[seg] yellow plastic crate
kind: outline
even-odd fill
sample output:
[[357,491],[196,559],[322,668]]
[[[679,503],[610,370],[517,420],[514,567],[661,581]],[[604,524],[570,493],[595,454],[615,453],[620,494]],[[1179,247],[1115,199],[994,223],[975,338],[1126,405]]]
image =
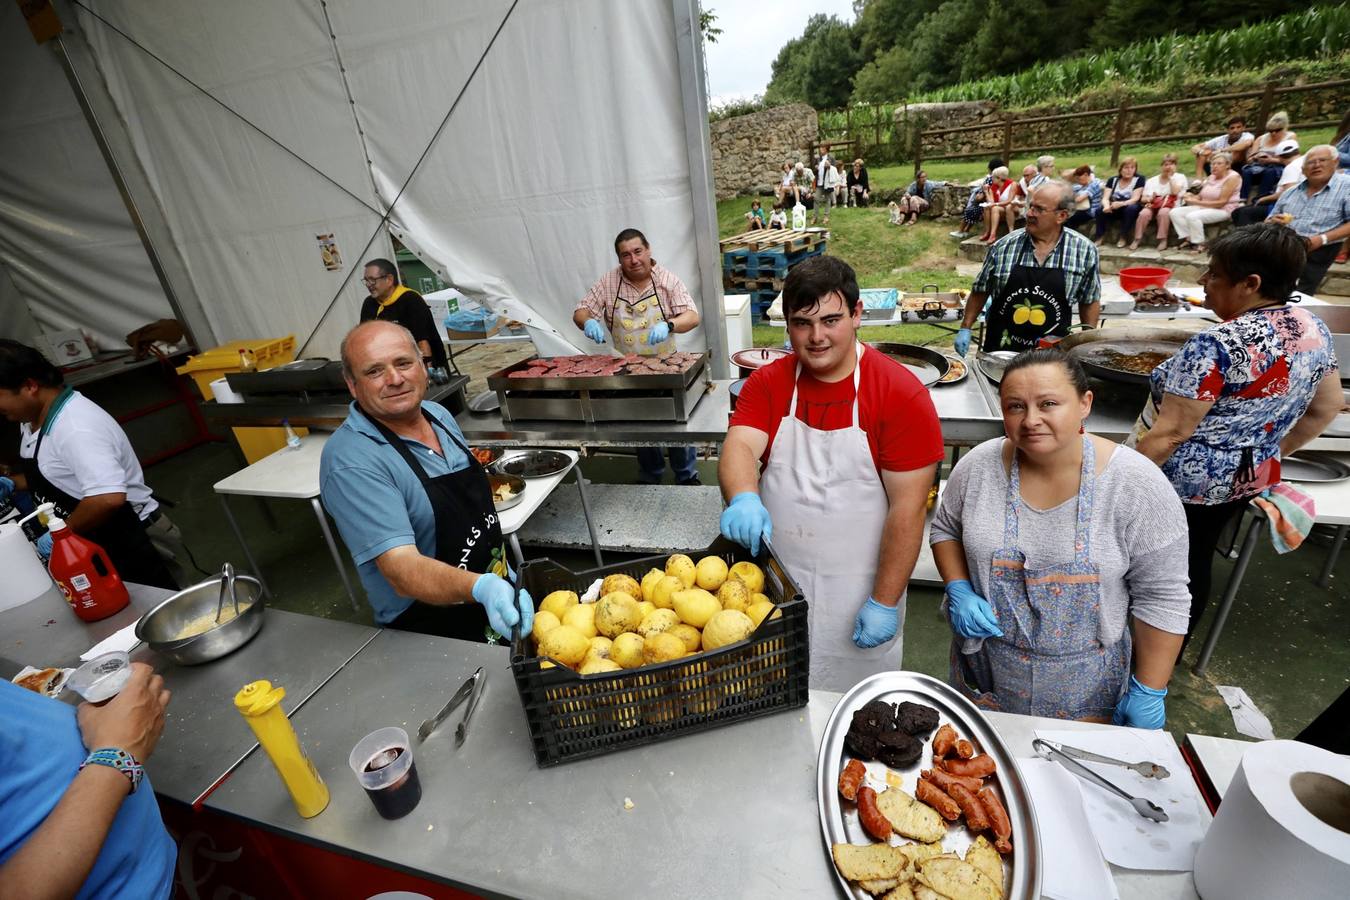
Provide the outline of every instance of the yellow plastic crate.
[[[296,348],[294,334],[283,338],[238,340],[209,349],[191,357],[175,371],[181,375],[189,375],[195,382],[204,399],[213,400],[210,384],[226,374],[240,371],[240,350],[247,350],[253,352],[259,372],[292,361],[295,356]],[[269,427],[232,428],[235,438],[247,462],[252,464],[285,446],[285,432],[283,428]],[[308,433],[305,428],[295,428],[296,433],[302,436]]]

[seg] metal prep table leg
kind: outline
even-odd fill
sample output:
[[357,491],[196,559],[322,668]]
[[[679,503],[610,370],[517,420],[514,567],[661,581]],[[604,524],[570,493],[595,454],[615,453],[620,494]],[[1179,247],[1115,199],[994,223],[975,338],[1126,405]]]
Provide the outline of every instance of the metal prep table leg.
[[589,504],[586,490],[584,486],[584,478],[580,464],[580,458],[574,466],[574,471],[584,515],[598,567],[604,565],[601,551]]
[[1251,520],[1239,555],[1227,584],[1213,623],[1202,648],[1193,672],[1197,676],[1203,676],[1235,599],[1265,522],[1264,515],[1255,515]]
[[1345,543],[1347,536],[1350,531],[1350,524],[1343,524],[1338,526],[1333,544],[1325,563],[1322,571],[1314,583],[1323,589],[1329,586],[1329,579]]
[[348,577],[342,558],[333,536],[324,511],[318,497],[311,497],[310,502],[321,529],[331,555],[341,579],[354,611],[360,612],[361,608]]
[[516,568],[518,571],[525,561],[523,555],[516,533],[512,532],[507,536],[509,545],[517,564]]
[[269,601],[276,602],[263,576],[260,568],[253,557],[242,532],[233,516],[225,494],[216,494],[224,510],[226,518],[242,549],[253,574],[259,581],[263,592]]

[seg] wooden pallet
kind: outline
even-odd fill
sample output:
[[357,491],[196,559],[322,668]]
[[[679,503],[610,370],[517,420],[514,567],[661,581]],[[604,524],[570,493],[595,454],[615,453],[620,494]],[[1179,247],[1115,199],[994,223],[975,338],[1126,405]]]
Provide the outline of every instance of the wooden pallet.
[[773,230],[761,229],[748,231],[719,241],[722,252],[740,249],[758,251],[775,249],[790,252],[808,249],[825,244],[829,236],[829,230],[820,227],[800,230]]
[[782,278],[762,279],[745,278],[738,276],[724,276],[724,289],[738,293],[751,293],[761,291],[772,291],[775,295],[782,290],[784,282]]

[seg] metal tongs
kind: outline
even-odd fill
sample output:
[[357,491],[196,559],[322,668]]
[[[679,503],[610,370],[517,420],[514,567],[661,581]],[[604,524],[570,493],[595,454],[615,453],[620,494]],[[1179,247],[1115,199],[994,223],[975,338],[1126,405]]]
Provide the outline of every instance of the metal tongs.
[[444,707],[432,718],[423,722],[418,731],[418,743],[423,742],[462,702],[469,701],[464,716],[456,730],[456,747],[462,746],[466,736],[468,723],[485,686],[484,669],[480,666],[459,688]]
[[1162,765],[1148,761],[1140,762],[1128,762],[1053,742],[1041,740],[1052,749],[1079,760],[1118,766],[1131,769],[1146,778],[1164,779],[1170,777],[1170,772]]
[[214,624],[220,624],[227,595],[232,601],[236,618],[239,614],[239,603],[235,588],[235,570],[231,563],[225,562],[222,568],[218,606]]
[[[1033,747],[1038,753],[1048,756],[1061,764],[1072,773],[1128,801],[1142,817],[1161,823],[1169,821],[1167,813],[1159,806],[1147,798],[1132,796],[1114,784],[1080,763],[1067,753],[1061,746],[1037,737],[1033,742]],[[1129,765],[1116,760],[1105,760],[1114,764]],[[1083,754],[1087,751],[1076,751]]]

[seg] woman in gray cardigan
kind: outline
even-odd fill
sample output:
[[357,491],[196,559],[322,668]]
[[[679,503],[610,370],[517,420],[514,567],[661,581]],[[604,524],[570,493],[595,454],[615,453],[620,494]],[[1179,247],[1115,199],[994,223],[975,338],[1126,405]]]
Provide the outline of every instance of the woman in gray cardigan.
[[933,553],[946,587],[945,608],[954,632],[950,681],[984,708],[1060,718],[1106,721],[1136,727],[1163,728],[1167,687],[1188,620],[1186,520],[1175,492],[1154,464],[1136,452],[1084,432],[1093,397],[1078,362],[1059,351],[1037,350],[1021,354],[1006,368],[999,392],[1007,439],[993,439],[975,448],[954,467],[931,530]]

